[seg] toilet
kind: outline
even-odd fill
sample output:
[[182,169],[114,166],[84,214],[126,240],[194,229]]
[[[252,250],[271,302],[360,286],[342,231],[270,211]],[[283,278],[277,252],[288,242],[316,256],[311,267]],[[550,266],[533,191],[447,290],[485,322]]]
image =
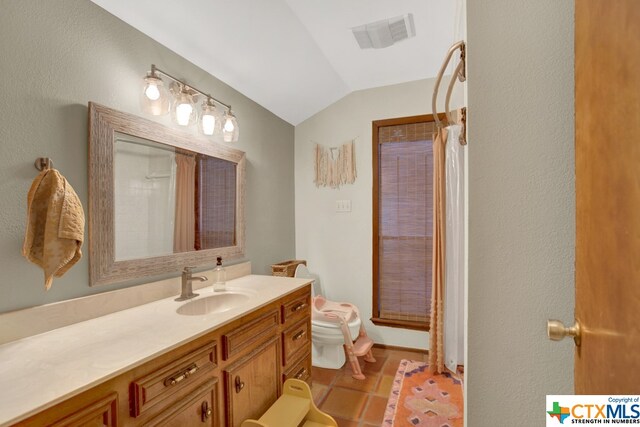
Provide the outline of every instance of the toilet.
[[372,341],[366,334],[360,317],[357,308],[351,304],[328,301],[323,297],[317,277],[310,273],[306,265],[301,264],[296,267],[295,277],[313,279],[312,288],[312,312],[311,327],[312,349],[312,366],[331,369],[340,369],[346,362],[346,352],[349,356],[354,378],[359,379],[365,379],[356,356],[364,356],[364,360],[368,362],[375,362],[371,352]]

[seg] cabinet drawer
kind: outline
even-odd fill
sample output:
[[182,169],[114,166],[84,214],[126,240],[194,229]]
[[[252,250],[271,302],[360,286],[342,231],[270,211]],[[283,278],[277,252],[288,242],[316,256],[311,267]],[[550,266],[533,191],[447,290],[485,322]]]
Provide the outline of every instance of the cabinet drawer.
[[307,294],[286,303],[281,306],[282,314],[282,323],[289,325],[295,323],[304,318],[309,318],[311,314],[310,307],[310,296],[311,295]]
[[[151,373],[132,382],[131,387],[131,416],[136,417],[158,404],[169,399],[173,401],[180,398],[190,391],[196,384],[200,382],[217,366],[216,355],[216,343],[212,342],[178,359]],[[167,400],[166,404],[171,403]]]
[[299,379],[303,381],[310,382],[311,378],[311,355],[307,353],[302,359],[298,361],[293,364],[286,370],[282,376],[283,383],[288,379],[292,378]]
[[283,365],[286,365],[293,360],[294,356],[298,351],[309,352],[310,334],[310,323],[309,319],[305,319],[287,329],[283,333]]
[[223,360],[227,360],[253,344],[255,344],[277,335],[278,319],[278,312],[276,308],[240,327],[232,331],[227,333],[222,336],[223,350]]
[[206,382],[180,401],[172,405],[166,410],[143,425],[146,427],[153,427],[157,426],[170,427],[201,426],[206,426],[213,427],[217,425],[216,420],[218,416],[216,389],[217,379],[213,379]]
[[117,393],[113,392],[107,396],[67,416],[63,419],[47,425],[51,427],[87,427],[91,426],[110,427],[114,427],[118,425],[117,416]]

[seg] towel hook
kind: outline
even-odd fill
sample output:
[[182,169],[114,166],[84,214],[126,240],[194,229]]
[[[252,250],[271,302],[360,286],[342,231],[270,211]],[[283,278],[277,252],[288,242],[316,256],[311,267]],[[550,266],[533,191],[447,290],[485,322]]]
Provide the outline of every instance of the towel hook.
[[40,157],[36,159],[34,164],[36,168],[40,171],[44,170],[45,169],[51,169],[53,166],[53,162],[51,158],[47,157]]

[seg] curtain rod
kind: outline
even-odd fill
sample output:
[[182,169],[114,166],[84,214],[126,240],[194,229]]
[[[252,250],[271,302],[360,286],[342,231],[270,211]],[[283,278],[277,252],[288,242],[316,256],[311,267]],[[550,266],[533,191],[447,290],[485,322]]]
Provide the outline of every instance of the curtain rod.
[[[436,81],[432,98],[432,110],[437,126],[441,127],[442,125],[437,115],[436,102],[440,84],[445,71],[455,51],[460,49],[460,63],[463,64],[465,63],[466,56],[465,41],[460,41],[453,44],[448,51],[444,61],[437,75]],[[452,79],[458,78],[463,83],[466,79],[466,69],[465,65],[462,65],[462,67],[458,66]]]

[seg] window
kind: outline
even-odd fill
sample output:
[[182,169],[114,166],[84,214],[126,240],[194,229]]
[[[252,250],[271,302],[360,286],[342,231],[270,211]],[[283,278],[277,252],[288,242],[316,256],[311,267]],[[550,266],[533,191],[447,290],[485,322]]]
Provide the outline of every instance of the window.
[[433,159],[432,140],[435,124],[431,115],[427,115],[377,121],[373,123],[373,324],[423,330],[429,330],[432,273],[433,197]]

